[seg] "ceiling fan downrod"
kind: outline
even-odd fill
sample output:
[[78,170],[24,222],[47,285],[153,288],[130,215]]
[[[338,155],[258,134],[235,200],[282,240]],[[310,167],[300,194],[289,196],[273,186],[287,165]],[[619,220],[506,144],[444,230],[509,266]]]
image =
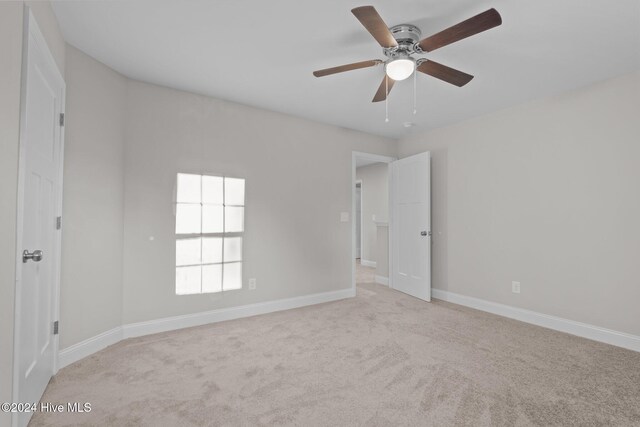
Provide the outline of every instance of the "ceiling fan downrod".
[[[385,96],[385,122],[387,123],[389,122],[388,111],[388,96]],[[388,83],[389,79],[385,74],[385,93],[388,94],[389,92],[388,87]]]

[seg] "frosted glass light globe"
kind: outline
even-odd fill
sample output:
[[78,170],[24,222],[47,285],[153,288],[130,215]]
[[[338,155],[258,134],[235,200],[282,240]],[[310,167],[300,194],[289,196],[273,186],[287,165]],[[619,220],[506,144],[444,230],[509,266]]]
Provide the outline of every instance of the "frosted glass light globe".
[[388,77],[396,81],[400,81],[405,79],[412,75],[415,69],[415,62],[411,59],[403,58],[399,58],[401,59],[396,59],[386,64],[385,70]]

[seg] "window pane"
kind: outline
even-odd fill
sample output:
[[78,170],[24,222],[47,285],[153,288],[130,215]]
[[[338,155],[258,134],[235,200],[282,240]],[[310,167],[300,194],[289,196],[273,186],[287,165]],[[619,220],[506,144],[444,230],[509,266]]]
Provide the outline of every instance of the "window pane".
[[242,263],[236,263],[224,264],[223,287],[224,290],[242,289]]
[[224,262],[241,261],[242,259],[242,237],[224,237]]
[[202,229],[203,233],[218,233],[223,232],[223,206],[219,205],[202,205],[202,212],[203,216],[202,221]]
[[201,203],[201,175],[183,174],[179,173],[177,176],[177,194],[176,201],[179,203]]
[[217,204],[219,205],[223,204],[223,177],[206,176],[202,176],[202,202],[206,204]]
[[176,239],[176,266],[192,265],[201,264],[201,238],[194,238],[192,239]]
[[192,266],[190,267],[176,267],[176,294],[180,295],[195,294],[201,293],[201,266]]
[[237,205],[244,206],[245,179],[229,178],[225,178],[225,205]]
[[222,237],[212,237],[210,238],[203,238],[202,249],[202,262],[206,264],[209,263],[222,263]]
[[220,292],[222,289],[222,263],[217,265],[207,265],[202,267],[202,292],[207,293]]
[[244,231],[244,207],[225,207],[225,232],[240,232]]
[[197,204],[176,204],[176,234],[192,234],[201,232],[201,205]]

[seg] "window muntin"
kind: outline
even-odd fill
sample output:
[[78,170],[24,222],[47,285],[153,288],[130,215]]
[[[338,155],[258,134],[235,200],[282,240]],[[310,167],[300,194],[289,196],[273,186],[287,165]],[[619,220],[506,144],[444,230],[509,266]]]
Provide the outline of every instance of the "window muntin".
[[176,234],[176,294],[181,295],[211,293],[242,288],[242,277],[244,218],[245,179],[180,173],[177,176],[175,214],[176,218],[175,230]]

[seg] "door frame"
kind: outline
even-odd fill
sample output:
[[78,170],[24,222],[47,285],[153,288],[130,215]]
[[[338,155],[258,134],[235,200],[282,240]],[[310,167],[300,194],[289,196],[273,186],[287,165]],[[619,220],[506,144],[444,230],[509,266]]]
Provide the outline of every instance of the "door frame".
[[[356,179],[357,159],[363,159],[370,160],[381,163],[386,163],[389,167],[391,163],[398,159],[394,157],[356,151],[352,151],[352,169],[351,192],[351,225],[351,242],[350,261],[352,268],[352,287],[353,294],[355,297],[356,289],[356,265],[355,261],[356,249],[356,223],[353,219],[355,215],[356,198],[355,189]],[[391,211],[390,207],[393,194],[389,184],[389,233],[391,233],[391,228],[390,226],[393,219],[391,215]],[[389,251],[389,270],[391,267],[391,251]],[[389,277],[389,286],[391,286],[391,277]],[[389,173],[388,179],[390,184],[391,177]],[[361,242],[361,252],[363,250]]]
[[[360,259],[362,259],[363,243],[363,235],[362,231],[363,227],[363,213],[362,208],[363,202],[362,204],[363,192],[363,181],[361,180],[356,179],[355,184],[357,189],[357,185],[360,184],[360,209],[361,207],[360,214]],[[356,211],[357,210],[354,210],[354,216]]]
[[[26,108],[28,57],[30,45],[36,45],[43,53],[45,62],[50,67],[63,89],[59,113],[65,114],[65,106],[66,84],[41,31],[29,6],[25,5],[23,15],[22,61],[20,107],[20,126],[19,149],[18,178],[16,218],[17,222],[16,231],[16,266],[14,312],[14,328],[13,381],[12,394],[14,401],[19,395],[19,351],[21,303],[22,257],[22,243],[24,224],[23,217],[24,213],[26,146]],[[52,293],[53,303],[52,315],[55,320],[59,320],[61,257],[61,231],[55,234],[54,276],[54,288]],[[60,150],[58,158],[58,187],[55,191],[56,201],[55,211],[57,216],[61,216],[62,212],[64,141],[64,126],[59,126],[60,138]],[[58,369],[59,335],[53,335],[53,375]],[[13,413],[12,424],[16,426],[18,413]]]

